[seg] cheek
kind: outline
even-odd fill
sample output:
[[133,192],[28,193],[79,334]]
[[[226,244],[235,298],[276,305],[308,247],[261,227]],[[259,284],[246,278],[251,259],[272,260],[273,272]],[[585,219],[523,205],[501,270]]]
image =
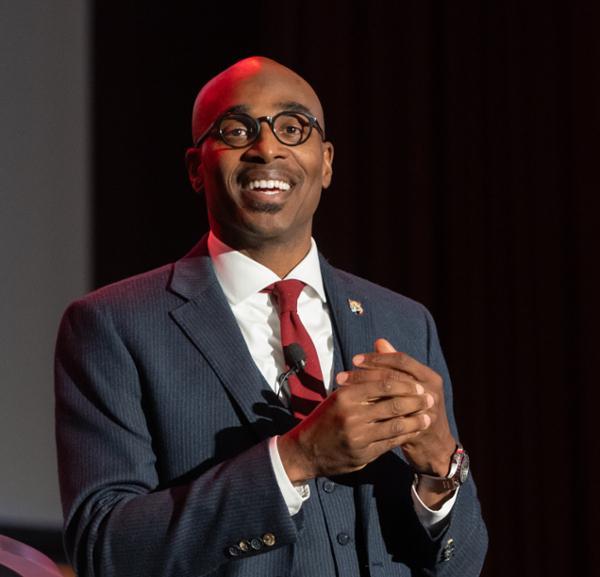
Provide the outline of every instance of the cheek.
[[221,188],[231,179],[231,175],[233,171],[233,167],[228,160],[227,155],[219,151],[212,151],[208,154],[204,155],[202,165],[204,181],[208,186],[216,186],[217,188]]

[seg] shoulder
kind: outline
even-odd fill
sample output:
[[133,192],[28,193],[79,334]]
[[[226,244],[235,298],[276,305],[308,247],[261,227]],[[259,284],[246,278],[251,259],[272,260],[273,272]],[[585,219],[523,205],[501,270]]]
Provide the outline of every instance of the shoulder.
[[395,312],[407,317],[427,318],[431,316],[427,308],[421,303],[411,298],[361,277],[334,267],[323,259],[322,268],[325,279],[330,278],[336,279],[334,283],[327,283],[339,287],[343,287],[343,291],[349,295],[354,295],[362,302],[361,298],[372,307],[385,313]]
[[101,316],[112,318],[113,320],[134,317],[138,320],[166,312],[181,300],[178,296],[169,291],[169,287],[173,272],[173,264],[168,264],[155,269],[106,285],[91,292],[70,303],[65,312],[63,318],[74,320]]

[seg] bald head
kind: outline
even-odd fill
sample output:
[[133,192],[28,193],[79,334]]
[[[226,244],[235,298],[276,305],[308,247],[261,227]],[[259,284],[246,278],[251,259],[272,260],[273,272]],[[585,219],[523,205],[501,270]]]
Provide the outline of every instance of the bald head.
[[262,96],[267,101],[270,94],[277,90],[281,93],[288,94],[290,98],[280,104],[288,104],[293,101],[308,109],[319,121],[324,128],[324,117],[322,107],[318,97],[312,87],[301,77],[290,69],[268,58],[255,56],[241,60],[211,79],[200,91],[195,101],[192,120],[192,134],[194,143],[215,119],[228,110],[246,105],[244,101],[247,94]]

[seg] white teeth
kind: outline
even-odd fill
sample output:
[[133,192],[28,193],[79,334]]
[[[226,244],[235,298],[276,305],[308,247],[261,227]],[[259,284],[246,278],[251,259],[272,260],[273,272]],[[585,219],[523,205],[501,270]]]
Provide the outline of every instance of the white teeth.
[[280,180],[266,180],[263,179],[259,180],[255,180],[248,183],[248,187],[250,190],[259,189],[265,191],[279,190],[286,191],[290,189],[291,185],[287,182]]

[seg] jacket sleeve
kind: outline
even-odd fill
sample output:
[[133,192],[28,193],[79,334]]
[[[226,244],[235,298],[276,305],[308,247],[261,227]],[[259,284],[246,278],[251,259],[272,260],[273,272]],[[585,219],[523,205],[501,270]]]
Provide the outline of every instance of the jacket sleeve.
[[[451,512],[448,527],[435,539],[431,540],[433,557],[431,566],[422,570],[422,575],[441,577],[477,577],[481,572],[488,544],[488,535],[481,513],[477,492],[471,471],[467,482],[460,488],[457,499]],[[428,365],[443,378],[446,409],[451,430],[456,439],[459,439],[453,408],[452,384],[440,345],[435,324],[429,312],[425,309],[425,319],[427,330]]]
[[[144,395],[135,361],[107,312],[90,302],[78,301],[66,311],[59,331],[55,360],[56,431],[61,492],[65,519],[65,547],[79,577],[176,576],[203,576],[217,570],[222,565],[275,550],[295,541],[303,520],[302,511],[291,518],[279,490],[270,461],[267,440],[227,460],[219,463],[184,484],[167,487],[160,487],[153,442],[144,411]],[[252,545],[247,553],[235,545],[243,539]]]

